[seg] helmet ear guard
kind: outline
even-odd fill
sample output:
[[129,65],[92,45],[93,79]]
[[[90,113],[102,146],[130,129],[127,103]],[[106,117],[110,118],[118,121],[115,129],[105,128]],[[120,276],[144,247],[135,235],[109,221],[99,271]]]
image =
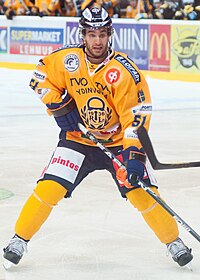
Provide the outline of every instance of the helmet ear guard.
[[106,28],[108,36],[110,36],[113,34],[114,30],[112,26],[112,21],[107,12],[104,8],[98,9],[100,8],[94,7],[90,8],[92,9],[86,8],[83,12],[81,18],[79,22],[79,35],[82,40],[86,34],[86,29],[91,29],[91,30],[103,28]]

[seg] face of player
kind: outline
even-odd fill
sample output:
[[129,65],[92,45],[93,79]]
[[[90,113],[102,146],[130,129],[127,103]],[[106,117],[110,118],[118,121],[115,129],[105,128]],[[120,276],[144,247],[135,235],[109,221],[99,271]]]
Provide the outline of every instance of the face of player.
[[97,64],[103,62],[103,60],[107,57],[108,53],[108,46],[109,38],[108,33],[106,28],[102,28],[98,29],[86,29],[86,34],[84,39],[86,47],[86,52],[88,60],[92,63],[96,63]]

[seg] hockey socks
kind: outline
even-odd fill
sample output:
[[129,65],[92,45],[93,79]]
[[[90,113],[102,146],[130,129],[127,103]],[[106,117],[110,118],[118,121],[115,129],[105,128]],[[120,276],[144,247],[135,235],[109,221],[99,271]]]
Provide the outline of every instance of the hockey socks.
[[40,181],[37,185],[33,194],[29,198],[23,207],[15,226],[15,233],[19,236],[26,240],[30,240],[35,233],[37,232],[48,217],[52,209],[66,194],[66,189],[62,186],[56,182],[48,180]]
[[[162,243],[166,244],[176,240],[179,234],[177,224],[173,217],[160,205],[150,196],[142,189],[138,188],[131,191],[126,194],[127,197],[131,204],[140,211],[143,217],[146,222],[156,235]],[[159,195],[158,189],[154,188],[154,192]]]

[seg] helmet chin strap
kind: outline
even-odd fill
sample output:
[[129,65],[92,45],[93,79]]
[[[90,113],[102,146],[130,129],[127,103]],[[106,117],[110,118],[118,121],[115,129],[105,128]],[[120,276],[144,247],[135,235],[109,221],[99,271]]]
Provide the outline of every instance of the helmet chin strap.
[[109,47],[111,50],[112,47],[113,35],[111,35],[109,39]]

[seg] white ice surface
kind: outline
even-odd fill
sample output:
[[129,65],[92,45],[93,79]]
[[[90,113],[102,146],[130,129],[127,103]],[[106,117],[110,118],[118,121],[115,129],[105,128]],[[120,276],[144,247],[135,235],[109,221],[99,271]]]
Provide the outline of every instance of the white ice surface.
[[[179,226],[181,236],[187,245],[193,249],[194,259],[192,263],[193,271],[179,267],[166,254],[166,247],[160,243],[144,222],[138,212],[125,200],[121,198],[109,174],[103,171],[94,173],[87,177],[74,193],[71,199],[61,201],[51,214],[48,220],[30,242],[27,253],[23,258],[19,266],[7,273],[0,264],[0,280],[113,280],[167,280],[187,280],[200,279],[200,243],[184,229]],[[14,196],[4,200],[0,200],[0,248],[4,247],[12,236],[16,219],[24,203],[33,190],[35,183],[43,168],[49,159],[58,139],[58,130],[53,119],[47,116],[44,107],[33,93],[28,86],[31,75],[31,71],[0,69],[0,189],[6,189],[13,192]],[[157,156],[163,162],[200,160],[200,83],[186,83],[175,81],[159,81],[148,78],[154,107],[150,132]],[[166,202],[195,230],[200,233],[200,182],[199,168],[188,169],[155,171],[160,191]]]

